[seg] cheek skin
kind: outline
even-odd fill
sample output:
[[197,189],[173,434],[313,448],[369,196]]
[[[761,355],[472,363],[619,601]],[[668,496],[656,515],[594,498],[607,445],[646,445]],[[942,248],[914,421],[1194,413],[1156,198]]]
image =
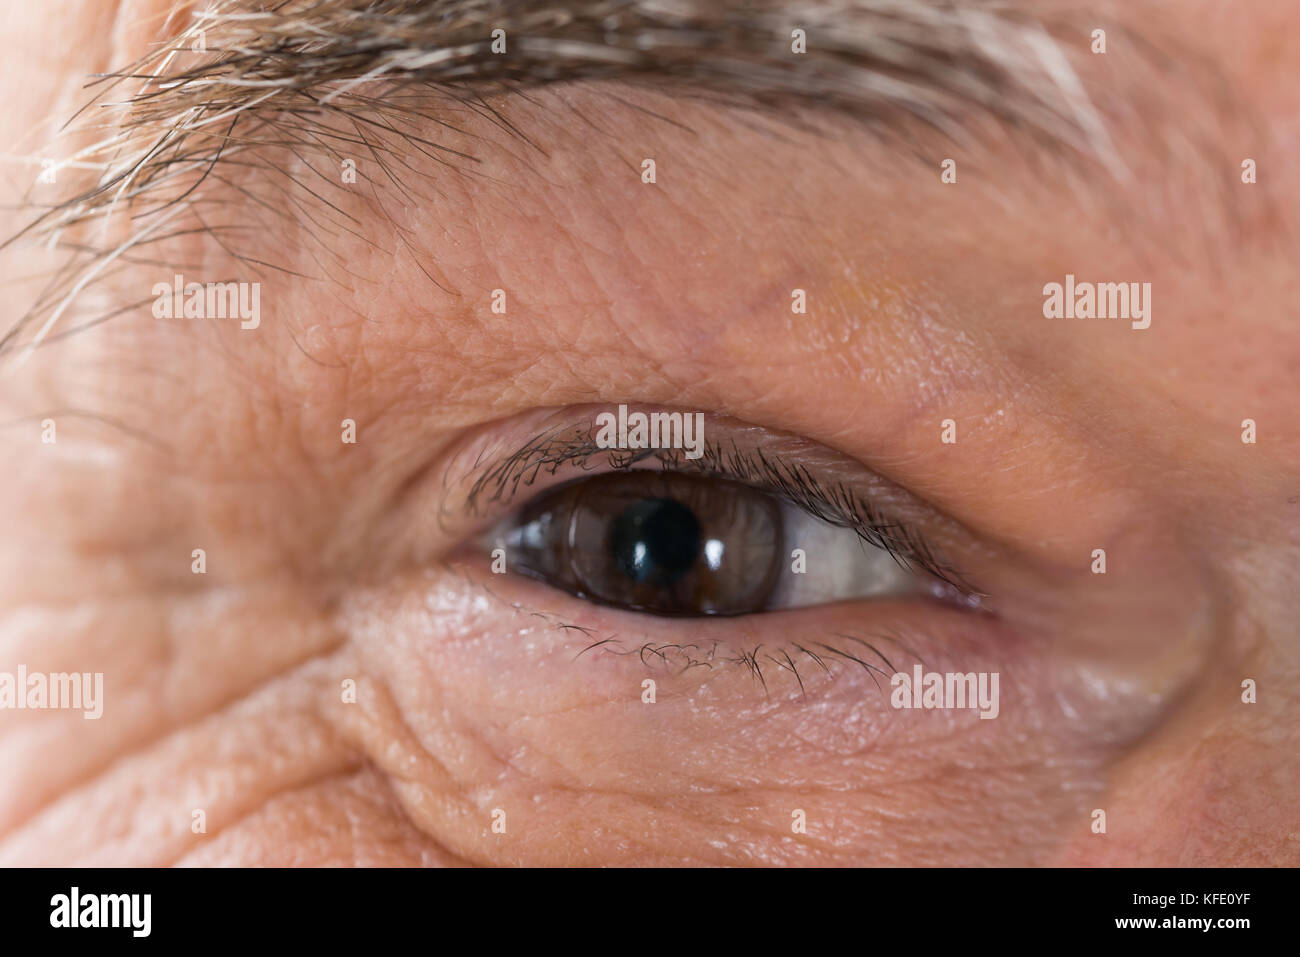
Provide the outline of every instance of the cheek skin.
[[6,712],[0,727],[0,759],[6,787],[0,788],[0,866],[333,865],[455,865],[458,859],[413,826],[396,801],[388,779],[368,761],[340,708],[342,679],[361,675],[353,656],[310,597],[291,586],[261,584],[250,598],[175,600],[154,593],[134,600],[86,602],[74,611],[29,615],[21,634],[8,616],[0,640],[0,669],[22,661],[33,671],[98,670],[104,673],[104,715],[93,722],[69,712]]
[[314,783],[271,798],[233,825],[180,857],[176,863],[183,866],[355,867],[454,867],[466,864],[412,825],[395,797],[390,781],[374,768],[363,764],[346,766]]
[[[137,722],[135,747],[122,749],[127,719],[119,706],[102,718],[103,748],[84,736],[72,754],[91,759],[78,770],[59,757],[29,753],[19,772],[49,806],[8,817],[0,857],[5,864],[62,863],[166,864],[747,863],[968,863],[1125,862],[1170,852],[1175,831],[1157,820],[1157,808],[1177,810],[1177,821],[1205,820],[1226,810],[1221,786],[1235,773],[1196,747],[1194,722],[1163,733],[1154,746],[1116,767],[1120,786],[1103,798],[1108,754],[1087,742],[1138,733],[1139,710],[1103,712],[1015,639],[951,628],[933,634],[954,660],[909,638],[879,647],[902,669],[919,653],[929,669],[996,669],[1003,673],[999,719],[958,721],[934,712],[891,712],[863,670],[845,666],[832,685],[805,668],[811,699],[799,699],[791,675],[770,666],[768,695],[737,665],[677,674],[675,667],[645,668],[632,656],[579,652],[591,641],[562,627],[577,610],[531,583],[480,582],[465,567],[453,574],[432,572],[345,601],[336,626],[350,640],[325,645],[296,666],[250,667],[255,648],[294,630],[330,632],[301,599],[278,601],[290,614],[271,631],[266,607],[231,609],[229,656],[203,666],[202,684],[231,688],[232,699],[188,718],[161,713]],[[1102,850],[1082,836],[1093,804],[1112,808],[1121,827],[1139,832]],[[120,696],[124,673],[183,672],[184,660],[139,651],[131,667],[105,668]],[[1151,759],[1176,772],[1179,788],[1162,798],[1150,792]],[[581,615],[588,627],[642,639],[624,616]],[[1051,723],[1063,700],[1086,719],[1082,730]],[[807,625],[810,632],[852,630],[854,623],[829,617]],[[641,681],[649,674],[659,683],[657,704],[641,703]],[[339,688],[347,677],[358,681],[358,702],[344,704]],[[204,626],[191,631],[196,646],[213,643],[220,633]],[[807,814],[809,834],[790,834],[791,812]],[[207,815],[207,834],[195,836],[190,827],[196,807]],[[505,835],[489,830],[496,807],[508,814]],[[895,634],[910,635],[903,617],[888,619]],[[994,638],[1003,639],[998,657],[986,651]],[[87,766],[103,773],[81,785]],[[1245,739],[1225,730],[1218,743]],[[41,776],[61,767],[60,781]]]
[[[1107,813],[1107,835],[1081,835],[1066,848],[1062,865],[1225,867],[1300,865],[1300,830],[1293,797],[1300,788],[1300,769],[1294,759],[1300,739],[1295,716],[1300,709],[1295,675],[1300,672],[1300,647],[1263,641],[1271,621],[1280,621],[1288,612],[1274,599],[1255,597],[1235,607],[1231,630],[1221,631],[1213,660],[1181,698],[1179,710],[1113,767],[1106,798],[1096,805]],[[1257,579],[1291,575],[1284,563],[1269,562],[1265,568],[1250,569]],[[1243,702],[1243,680],[1249,678],[1255,683],[1253,702]],[[1245,640],[1227,641],[1229,635],[1250,636]]]
[[[862,608],[768,615],[768,622],[671,624],[586,606],[534,583],[488,575],[469,565],[411,577],[347,602],[342,618],[366,673],[356,733],[373,760],[394,777],[394,791],[416,824],[460,857],[484,863],[585,864],[696,864],[1045,863],[1054,859],[1073,822],[1086,829],[1086,807],[1101,788],[1105,762],[1152,717],[1148,706],[1092,700],[1088,688],[1072,683],[1044,644],[1025,641],[956,613],[879,605],[872,623],[898,639],[876,639],[892,664],[907,672],[924,657],[926,670],[998,671],[1001,676],[999,718],[891,709],[887,676],[878,688],[864,668],[815,644],[822,639],[870,658],[870,652],[833,634],[862,632]],[[751,649],[763,642],[778,658],[792,630],[821,653],[837,677],[829,681],[809,658],[798,665],[808,693],[803,698],[792,673],[763,658],[765,690],[746,667],[714,659],[711,667],[685,668],[688,658],[675,650],[642,661],[637,651],[647,640]],[[807,815],[807,835],[790,831],[796,808]],[[489,830],[495,809],[506,812],[506,834]],[[646,677],[656,680],[656,703],[642,701]],[[613,633],[618,641],[583,651]],[[1066,715],[1087,717],[1083,729]],[[1107,738],[1108,750],[1088,743]]]

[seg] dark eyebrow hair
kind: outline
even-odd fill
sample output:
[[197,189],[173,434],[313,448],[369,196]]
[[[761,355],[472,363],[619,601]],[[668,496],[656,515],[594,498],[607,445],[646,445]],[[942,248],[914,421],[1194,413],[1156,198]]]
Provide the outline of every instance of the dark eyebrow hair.
[[[412,77],[443,84],[497,82],[520,88],[581,79],[653,77],[656,81],[678,80],[761,102],[800,100],[851,109],[902,110],[941,126],[975,107],[1082,145],[1097,131],[1062,49],[1052,40],[1047,19],[1033,17],[1014,3],[972,0],[602,0],[284,0],[267,8],[253,0],[218,0],[153,54],[105,79],[144,79],[153,85],[132,101],[142,117],[194,106],[210,116],[265,103],[272,109],[298,97],[316,103],[335,100],[355,84],[375,79]],[[197,41],[211,54],[197,63],[190,51]],[[796,30],[803,32],[801,52],[794,52]]]
[[[880,121],[908,115],[953,136],[969,125],[973,115],[989,116],[1106,163],[1113,153],[1105,128],[1046,22],[1029,16],[1016,5],[988,0],[805,0],[534,0],[283,0],[268,6],[253,0],[220,0],[202,9],[192,0],[173,9],[161,30],[172,37],[139,62],[96,79],[98,93],[77,118],[108,134],[73,154],[76,164],[103,169],[77,181],[78,193],[38,212],[6,245],[22,237],[62,242],[71,256],[35,305],[0,340],[0,354],[46,341],[76,293],[114,262],[185,233],[173,225],[181,210],[197,210],[198,188],[217,170],[266,143],[329,151],[330,142],[309,127],[322,119],[339,118],[354,124],[358,141],[397,132],[394,115],[408,109],[394,94],[409,85],[439,91],[510,129],[485,96],[578,80],[620,79],[761,108],[810,104]],[[78,230],[116,209],[129,211],[132,231],[112,246],[81,243]],[[471,161],[471,157],[404,129],[409,144],[443,162]],[[795,52],[800,30],[805,52]]]

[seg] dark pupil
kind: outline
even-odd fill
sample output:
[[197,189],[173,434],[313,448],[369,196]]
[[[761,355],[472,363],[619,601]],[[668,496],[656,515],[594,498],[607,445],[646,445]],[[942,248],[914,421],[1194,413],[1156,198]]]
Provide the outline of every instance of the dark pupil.
[[674,499],[646,499],[627,508],[613,521],[610,541],[612,557],[622,571],[636,583],[664,587],[671,585],[687,574],[695,564],[701,548],[699,523],[691,510]]

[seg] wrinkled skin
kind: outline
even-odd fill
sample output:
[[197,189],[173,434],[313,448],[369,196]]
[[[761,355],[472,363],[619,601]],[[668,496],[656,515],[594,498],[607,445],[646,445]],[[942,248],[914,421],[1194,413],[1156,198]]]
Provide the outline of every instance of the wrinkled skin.
[[[1282,2],[1250,17],[1201,3],[1128,12],[1129,19],[1221,75],[1240,109],[1207,106],[1196,83],[1151,84],[1120,48],[1082,65],[1131,174],[1127,181],[1020,135],[983,134],[960,146],[915,128],[918,157],[905,156],[843,118],[818,117],[816,131],[623,86],[574,86],[499,105],[546,153],[470,116],[445,140],[483,159],[472,176],[411,156],[413,201],[341,185],[329,195],[361,224],[354,232],[276,221],[245,248],[314,279],[248,270],[203,236],[171,242],[101,287],[111,302],[132,302],[173,273],[262,279],[262,325],[156,320],[145,306],[44,348],[1,378],[0,670],[104,672],[104,713],[0,710],[0,862],[7,864],[1295,864],[1300,862],[1300,449],[1297,257],[1300,7]],[[989,615],[909,600],[852,601],[719,622],[656,619],[590,604],[535,582],[493,572],[473,537],[494,514],[464,515],[464,463],[572,407],[624,402],[706,411],[719,430],[741,425],[806,437],[897,483],[949,556],[992,597]],[[7,14],[5,144],[82,105],[84,75],[134,60],[154,37],[140,26],[157,4],[12,5]],[[1002,674],[1000,717],[893,710],[871,673],[840,656],[829,668],[765,669],[766,692],[747,667],[681,668],[590,645],[574,623],[625,648],[690,640],[779,649],[795,635],[891,633],[907,666]],[[1041,287],[1066,276],[1152,283],[1152,324],[1044,318]],[[5,254],[5,326],[19,317],[53,260],[29,246]],[[1198,148],[1159,148],[1157,131],[1196,129]],[[218,187],[214,218],[256,216]],[[13,200],[30,185],[28,169],[7,169]],[[1239,182],[1243,157],[1258,161],[1259,183]],[[957,159],[958,183],[940,183],[942,158]],[[269,180],[248,168],[230,175],[250,189]],[[808,290],[807,314],[790,312],[793,288]],[[642,158],[657,158],[657,183],[640,181]],[[57,443],[41,443],[44,417],[57,420]],[[1094,548],[1107,550],[1106,575],[1091,573]],[[494,288],[507,290],[507,314],[491,312]],[[942,420],[957,422],[957,443],[940,442]],[[645,678],[657,680],[657,703],[642,703]],[[357,423],[357,442],[340,441],[342,420]],[[206,551],[206,574],[191,571],[193,549]]]

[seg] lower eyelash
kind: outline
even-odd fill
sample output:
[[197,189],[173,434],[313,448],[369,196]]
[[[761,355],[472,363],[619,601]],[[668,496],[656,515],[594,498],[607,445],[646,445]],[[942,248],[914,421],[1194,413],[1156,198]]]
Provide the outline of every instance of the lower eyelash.
[[[853,635],[834,633],[831,637],[846,639],[858,643],[871,653],[856,653],[819,641],[803,643],[791,642],[795,654],[778,647],[779,658],[763,644],[756,644],[748,650],[723,650],[723,642],[716,639],[709,644],[647,641],[634,648],[622,648],[618,635],[613,635],[591,642],[574,656],[574,660],[598,648],[615,655],[634,655],[649,668],[655,660],[678,675],[697,667],[713,668],[715,664],[745,666],[766,694],[771,694],[763,668],[768,661],[780,671],[789,671],[797,683],[802,696],[806,699],[807,690],[798,661],[805,658],[805,667],[818,667],[830,679],[835,675],[827,661],[844,660],[864,668],[883,695],[880,677],[888,681],[896,671],[889,659],[872,643]],[[560,623],[555,627],[591,634],[592,630],[582,626]],[[883,669],[869,660],[872,655],[878,657],[889,670]],[[905,653],[920,660],[904,648]]]
[[[897,669],[873,641],[843,632],[831,632],[814,639],[791,641],[788,648],[761,643],[739,650],[718,638],[705,642],[667,642],[645,641],[629,647],[617,633],[598,638],[596,629],[570,622],[554,614],[529,608],[520,602],[503,599],[482,582],[472,583],[517,612],[545,621],[552,630],[580,634],[586,642],[573,656],[574,662],[588,653],[599,651],[620,656],[635,656],[649,669],[659,666],[672,669],[674,674],[684,674],[695,668],[734,665],[747,668],[755,683],[770,697],[768,661],[779,672],[789,670],[805,700],[808,688],[805,678],[811,668],[831,681],[836,677],[833,665],[840,661],[847,667],[860,667],[867,672],[882,695],[889,697],[879,678],[887,683]],[[873,637],[897,647],[905,659],[926,664],[897,634],[881,632]],[[854,643],[840,648],[829,642],[836,639]],[[873,663],[877,657],[884,667]]]

